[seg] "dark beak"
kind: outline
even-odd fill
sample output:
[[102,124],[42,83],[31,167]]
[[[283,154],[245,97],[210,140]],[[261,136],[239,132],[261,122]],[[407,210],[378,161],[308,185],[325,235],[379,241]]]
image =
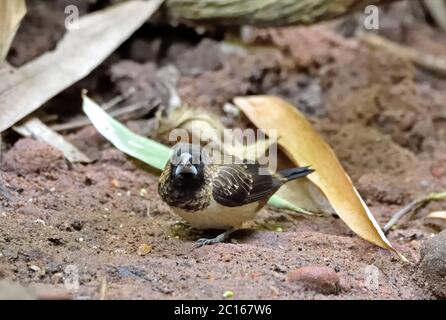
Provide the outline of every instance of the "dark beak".
[[192,163],[192,156],[188,153],[184,153],[182,154],[181,154],[179,163],[176,168],[175,171],[175,175],[180,175],[184,173],[192,174],[195,175],[198,173],[196,168]]

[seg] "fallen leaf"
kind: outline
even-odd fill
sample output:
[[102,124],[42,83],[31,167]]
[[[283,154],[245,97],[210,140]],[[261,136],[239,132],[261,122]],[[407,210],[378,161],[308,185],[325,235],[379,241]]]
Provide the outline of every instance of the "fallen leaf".
[[[146,163],[151,166],[159,170],[163,170],[170,156],[171,152],[170,148],[154,140],[135,134],[122,124],[110,116],[90,98],[83,94],[83,110],[97,130],[118,149],[127,154]],[[303,213],[310,213],[305,210],[274,194],[267,204],[275,207]]]
[[446,211],[434,211],[436,212],[432,212],[427,215],[426,218],[431,218],[442,219],[446,219]]
[[44,103],[74,83],[86,76],[102,62],[139,28],[157,9],[163,1],[159,0],[142,1],[132,0],[87,15],[80,18],[77,27],[69,30],[54,51],[45,54],[18,69],[13,69],[12,73],[1,73],[0,84],[0,132],[8,128],[38,108]]
[[92,100],[84,94],[83,97],[83,110],[98,131],[118,149],[127,154],[146,163],[159,170],[163,170],[170,156],[170,148],[150,139],[141,136],[134,133],[122,124],[108,115],[107,113]]
[[357,234],[367,240],[383,248],[395,250],[387,239],[365,203],[353,185],[351,180],[342,167],[334,152],[313,128],[303,114],[298,111],[295,107],[282,99],[272,96],[253,96],[249,97],[237,97],[233,101],[257,127],[266,130],[277,129],[279,138],[278,142],[286,154],[298,166],[310,166],[316,171],[308,176],[309,180],[319,187],[341,219]]
[[66,140],[63,136],[57,133],[48,127],[41,121],[37,118],[31,118],[22,124],[13,128],[20,134],[26,137],[32,137],[38,140],[46,143],[61,151],[67,159],[71,162],[82,162],[86,163],[91,161],[86,155],[79,150],[72,144]]
[[22,19],[26,13],[26,7],[25,0],[15,0],[11,1],[5,0],[7,1],[0,1],[0,63],[5,59],[8,52],[13,39],[19,26]]

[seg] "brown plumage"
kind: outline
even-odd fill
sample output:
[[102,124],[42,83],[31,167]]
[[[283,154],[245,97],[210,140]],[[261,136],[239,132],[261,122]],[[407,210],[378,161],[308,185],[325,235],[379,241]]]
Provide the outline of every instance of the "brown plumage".
[[199,245],[216,243],[225,239],[229,233],[238,228],[245,222],[254,219],[258,211],[266,204],[268,200],[284,183],[310,174],[313,170],[306,167],[287,169],[274,174],[259,174],[260,165],[256,163],[222,164],[207,163],[206,158],[199,146],[188,144],[179,144],[174,148],[171,160],[166,166],[160,178],[158,189],[160,195],[167,204],[172,208],[175,213],[190,223],[193,227],[201,229],[225,229],[230,230],[214,239],[199,239]]

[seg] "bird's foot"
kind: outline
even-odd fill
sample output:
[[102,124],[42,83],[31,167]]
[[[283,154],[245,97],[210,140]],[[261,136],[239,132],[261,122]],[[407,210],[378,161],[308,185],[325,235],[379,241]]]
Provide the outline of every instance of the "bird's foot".
[[195,245],[194,248],[194,249],[207,245],[211,245],[223,242],[228,238],[230,234],[234,232],[236,230],[229,230],[213,238],[201,238],[197,240]]

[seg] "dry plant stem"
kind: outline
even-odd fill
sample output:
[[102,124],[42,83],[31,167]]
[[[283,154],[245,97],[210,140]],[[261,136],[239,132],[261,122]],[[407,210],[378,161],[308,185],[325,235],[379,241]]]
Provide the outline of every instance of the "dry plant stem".
[[423,68],[442,76],[446,76],[446,56],[437,56],[428,54],[406,46],[401,45],[375,34],[371,33],[359,33],[358,36],[359,40],[368,45],[375,48],[379,49],[383,49],[388,51],[397,56],[410,61]]
[[438,193],[432,193],[424,197],[415,200],[411,202],[400,210],[396,212],[386,225],[383,227],[383,231],[386,233],[403,217],[408,214],[413,212],[424,205],[431,201],[437,201],[446,199],[446,191]]
[[26,5],[24,0],[16,0],[12,1],[0,1],[0,63],[5,59],[10,47],[12,41],[15,34],[18,29],[20,22],[26,13]]
[[[55,131],[62,131],[75,129],[80,128],[89,124],[90,122],[87,117],[83,117],[82,119],[75,120],[68,123],[54,125],[49,127]],[[114,107],[129,97],[134,93],[135,89],[134,90],[133,88],[128,90],[124,93],[116,96],[102,105],[102,108],[106,111],[107,111]]]
[[116,96],[102,105],[102,107],[105,111],[109,111],[109,110],[133,95],[136,90],[134,89],[136,88],[130,88],[125,92],[121,94]]
[[[50,126],[51,129],[57,132],[71,130],[81,128],[83,127],[91,124],[90,120],[86,117],[82,117],[84,118],[67,123]],[[137,111],[145,106],[142,104],[131,104],[133,105],[126,106],[120,109],[110,112],[111,117],[120,117],[127,114]]]
[[273,27],[300,24],[307,25],[335,18],[367,6],[394,1],[392,0],[167,0],[164,5],[164,9],[167,17],[170,22],[179,22],[191,24],[245,25],[251,25],[265,27]]

